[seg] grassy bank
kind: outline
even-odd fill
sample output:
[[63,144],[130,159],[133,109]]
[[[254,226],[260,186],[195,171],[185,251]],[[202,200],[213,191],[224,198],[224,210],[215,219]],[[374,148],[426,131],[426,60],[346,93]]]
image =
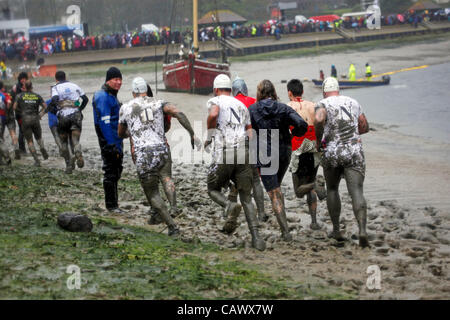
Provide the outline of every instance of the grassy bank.
[[433,34],[410,36],[393,39],[387,39],[353,43],[331,45],[305,48],[294,49],[258,54],[236,57],[231,57],[229,61],[234,62],[264,61],[305,56],[309,56],[350,51],[366,51],[374,49],[386,49],[399,47],[413,44],[428,43],[432,44],[438,41],[450,40],[450,33],[445,33],[443,34]]
[[[301,299],[307,297],[318,299],[328,298],[335,299],[352,298],[353,296],[333,288],[295,282],[280,275],[268,276],[261,267],[236,261],[232,257],[232,252],[209,244],[200,243],[194,239],[175,240],[147,229],[118,224],[113,218],[103,216],[104,211],[99,207],[103,200],[100,172],[80,172],[69,177],[60,170],[13,165],[12,167],[0,167],[0,197],[2,204],[0,212],[0,299],[223,299]],[[64,231],[55,224],[58,214],[67,211],[85,213],[93,220],[94,228],[91,233],[72,233]],[[138,182],[131,176],[125,175],[120,184],[120,196],[136,201],[143,198]],[[74,264],[81,268],[81,290],[68,290],[66,283],[69,276],[66,272],[67,267]]]

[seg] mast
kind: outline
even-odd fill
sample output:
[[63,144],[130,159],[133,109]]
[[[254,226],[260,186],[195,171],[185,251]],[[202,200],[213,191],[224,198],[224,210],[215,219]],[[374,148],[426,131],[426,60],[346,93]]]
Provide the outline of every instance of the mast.
[[194,55],[196,56],[198,52],[199,47],[198,46],[198,0],[193,0],[193,43]]

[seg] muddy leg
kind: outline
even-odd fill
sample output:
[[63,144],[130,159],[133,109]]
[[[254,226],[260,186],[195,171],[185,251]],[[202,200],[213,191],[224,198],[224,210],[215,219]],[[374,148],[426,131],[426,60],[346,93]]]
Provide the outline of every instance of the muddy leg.
[[57,132],[57,128],[56,126],[52,126],[54,127],[50,128],[52,134],[54,138],[56,144],[58,148],[60,156],[63,157],[62,148],[62,143],[58,133]]
[[355,217],[358,223],[359,231],[359,245],[362,247],[369,247],[369,243],[367,234],[366,230],[367,214],[367,204],[365,198],[363,194],[363,188],[364,176],[359,172],[355,170],[351,169],[345,169],[344,172],[348,190],[352,199],[352,204]]
[[238,191],[233,183],[231,183],[230,186],[230,191],[228,196],[228,200],[232,202],[237,202],[238,200]]
[[253,188],[253,195],[256,205],[258,214],[258,218],[260,222],[265,222],[268,220],[269,216],[265,213],[264,200],[264,193],[259,174],[257,168],[253,168],[253,182],[252,180]]
[[20,151],[18,141],[18,139],[16,135],[15,129],[10,129],[9,131],[11,138],[15,153],[15,159],[18,160],[19,160],[21,156],[20,155]]
[[158,187],[158,183],[159,179],[157,176],[153,176],[146,179],[141,179],[141,185],[143,189],[148,201],[151,205],[159,214],[168,227],[169,230],[168,233],[169,236],[175,235],[179,233],[179,229],[171,217],[163,200],[160,195]]
[[307,204],[308,202],[309,213],[311,217],[311,223],[310,228],[313,230],[320,230],[321,226],[317,223],[317,216],[316,218],[317,210],[317,197],[316,192],[313,190],[307,194]]
[[73,151],[76,161],[78,168],[83,168],[84,166],[84,159],[83,159],[81,147],[80,140],[81,131],[77,130],[73,130],[71,133],[71,137],[72,139],[70,140],[71,148]]
[[33,157],[35,162],[34,165],[38,167],[40,166],[40,160],[38,158],[36,150],[34,146],[33,140],[31,139],[29,140],[27,140],[27,142],[29,150]]
[[341,210],[341,203],[339,193],[339,185],[341,177],[341,170],[338,168],[333,168],[324,168],[324,175],[326,180],[327,190],[327,205],[330,216],[333,226],[333,231],[329,236],[339,241],[344,241],[345,239],[342,235],[340,231],[340,227],[339,222]]
[[265,242],[260,236],[258,231],[259,225],[256,215],[255,208],[252,202],[250,193],[242,190],[239,193],[240,201],[243,207],[246,218],[251,235],[252,239],[252,245],[256,250],[264,251],[266,247]]
[[278,188],[268,192],[270,199],[272,203],[272,208],[280,227],[282,235],[282,239],[287,242],[292,241],[292,235],[290,234],[286,216],[283,196],[281,192],[281,188]]
[[41,153],[45,161],[46,159],[47,161],[48,157],[49,157],[44,145],[44,142],[42,138],[42,132],[41,127],[39,122],[37,122],[33,129],[33,133],[38,145],[39,145]]
[[62,145],[61,152],[62,150],[62,155],[64,159],[66,164],[66,168],[65,172],[68,174],[71,174],[73,170],[70,155],[68,143],[68,134],[66,133],[59,133],[59,135]]
[[178,211],[176,199],[176,191],[174,182],[172,178],[170,177],[165,177],[161,180],[162,182],[164,191],[170,205],[170,214],[174,217],[178,215]]

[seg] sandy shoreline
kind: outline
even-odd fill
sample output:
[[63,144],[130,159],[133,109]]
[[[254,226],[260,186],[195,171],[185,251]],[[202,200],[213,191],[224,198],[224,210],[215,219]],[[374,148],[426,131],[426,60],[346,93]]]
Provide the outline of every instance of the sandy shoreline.
[[[274,217],[260,227],[268,245],[268,251],[261,253],[249,248],[250,239],[243,215],[239,218],[243,222],[234,235],[226,236],[217,231],[223,224],[219,207],[211,202],[206,195],[206,166],[174,163],[174,176],[176,180],[179,205],[183,206],[184,215],[178,219],[181,229],[189,238],[198,237],[200,241],[211,242],[230,248],[239,248],[231,254],[237,259],[257,263],[272,273],[287,275],[298,281],[316,281],[358,290],[361,299],[389,298],[402,299],[434,298],[441,299],[450,299],[450,213],[450,187],[447,182],[450,177],[450,166],[448,159],[450,144],[439,144],[404,135],[382,124],[371,124],[375,130],[364,136],[363,140],[367,163],[365,193],[369,206],[368,230],[373,244],[371,249],[362,250],[357,247],[356,240],[351,240],[342,247],[325,237],[331,226],[326,209],[326,202],[319,202],[318,217],[323,227],[321,231],[309,231],[309,218],[305,201],[294,199],[290,174],[286,175],[283,185],[287,200],[288,218],[295,240],[288,245],[279,241],[279,230]],[[295,78],[317,78],[319,68],[328,73],[331,64],[336,64],[339,74],[344,73],[350,60],[354,62],[360,73],[368,60],[374,68],[374,73],[378,73],[427,64],[439,64],[449,62],[450,40],[432,44],[417,44],[398,48],[330,54],[312,57],[232,64],[232,76],[238,75],[246,79],[250,95],[255,95],[257,83],[266,77],[275,84],[282,101],[287,102],[286,86],[280,81]],[[86,170],[101,170],[101,165],[97,140],[93,126],[91,103],[84,113],[82,144],[86,159]],[[206,122],[205,104],[209,97],[164,93],[159,96],[178,104],[192,121]],[[342,221],[349,239],[356,233],[356,225],[344,182],[341,187],[342,205]],[[147,217],[145,207],[139,202],[128,202],[122,197],[121,202],[130,212],[130,217],[120,220],[137,225],[145,225]],[[63,168],[63,160],[56,157],[56,148],[45,118],[42,122],[44,140],[50,151],[50,159],[42,162],[43,166]],[[367,267],[374,264],[380,266],[382,273],[382,290],[371,292],[366,288]],[[88,94],[89,98],[101,85],[103,78],[82,80],[74,79]],[[119,96],[123,103],[130,98],[131,79],[138,74],[125,74],[123,87]],[[305,82],[305,98],[316,101],[320,98],[320,90],[314,88],[310,82]],[[36,91],[48,99],[50,84],[36,84]],[[125,170],[134,174],[134,169],[127,151]],[[413,153],[398,152],[404,150],[411,150],[411,146],[417,146],[419,152]],[[141,76],[154,80],[154,74],[142,72]],[[171,131],[181,127],[174,120]],[[26,157],[21,163],[32,163],[32,158]],[[272,212],[266,196],[266,212]],[[162,230],[162,226],[150,227],[155,230]],[[173,143],[171,133],[167,138]]]

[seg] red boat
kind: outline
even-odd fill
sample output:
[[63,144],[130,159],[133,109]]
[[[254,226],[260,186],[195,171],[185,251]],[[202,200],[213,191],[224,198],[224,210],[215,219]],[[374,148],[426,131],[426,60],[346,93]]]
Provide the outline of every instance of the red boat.
[[213,83],[216,76],[223,74],[230,76],[229,68],[229,64],[225,63],[216,63],[203,60],[197,59],[198,45],[198,0],[193,0],[193,53],[188,54],[185,59],[181,59],[172,63],[167,63],[163,64],[163,80],[167,91],[184,92],[202,94],[208,94],[213,92]]
[[215,63],[197,59],[192,53],[188,59],[176,61],[169,64],[163,64],[163,79],[167,91],[184,92],[202,94],[208,94],[213,92],[213,83],[216,76],[220,74],[225,74],[230,76],[229,65],[222,63]]

